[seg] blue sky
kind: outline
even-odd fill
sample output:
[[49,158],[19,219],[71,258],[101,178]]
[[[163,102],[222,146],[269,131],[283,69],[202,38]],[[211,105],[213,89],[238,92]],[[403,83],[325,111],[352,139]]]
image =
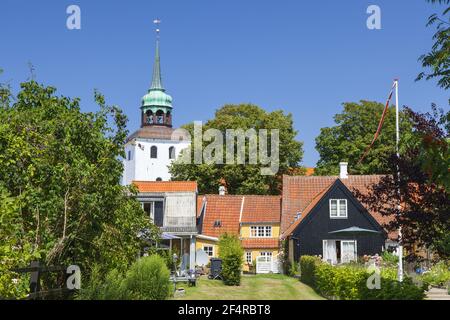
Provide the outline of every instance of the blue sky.
[[[162,20],[161,47],[163,81],[168,93],[174,97],[174,124],[178,126],[194,120],[206,120],[212,117],[216,109],[227,103],[254,103],[268,110],[282,109],[293,114],[295,128],[299,131],[298,139],[304,141],[304,165],[314,166],[318,158],[314,141],[321,127],[333,125],[333,116],[342,110],[341,103],[363,99],[384,102],[394,77],[400,78],[400,103],[422,111],[429,111],[432,101],[447,107],[448,93],[436,87],[435,81],[414,82],[415,77],[422,70],[417,58],[431,48],[433,29],[425,27],[427,17],[441,8],[422,0],[402,0],[288,1],[238,0],[216,1],[211,0],[117,1],[96,0],[82,1],[45,0],[39,1],[1,0],[0,29],[2,33],[0,52],[0,67],[5,70],[0,81],[10,81],[16,91],[19,83],[29,77],[28,61],[36,67],[37,81],[58,87],[59,94],[82,98],[82,109],[88,112],[97,108],[93,101],[93,90],[98,89],[105,94],[108,102],[122,106],[130,120],[129,131],[137,130],[140,120],[139,105],[150,84],[154,50],[154,34],[152,20],[158,16]],[[67,30],[66,25],[66,9],[71,3],[81,7],[81,30]],[[381,7],[382,30],[370,30],[366,28],[367,8],[371,3]]]

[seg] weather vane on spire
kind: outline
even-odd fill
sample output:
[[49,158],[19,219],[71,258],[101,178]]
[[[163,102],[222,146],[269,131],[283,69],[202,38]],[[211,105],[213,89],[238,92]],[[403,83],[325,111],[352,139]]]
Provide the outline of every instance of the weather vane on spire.
[[159,28],[161,21],[161,20],[157,18],[158,19],[153,20],[153,22],[156,26],[156,31],[155,29],[158,38],[159,38],[160,32],[160,28]]

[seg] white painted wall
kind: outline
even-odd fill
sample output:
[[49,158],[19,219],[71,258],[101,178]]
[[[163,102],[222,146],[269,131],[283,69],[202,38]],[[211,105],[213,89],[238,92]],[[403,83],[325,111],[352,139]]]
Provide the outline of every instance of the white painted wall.
[[[184,141],[158,140],[148,139],[137,139],[128,143],[125,147],[126,158],[124,161],[124,176],[121,182],[125,185],[129,185],[133,181],[156,181],[157,178],[161,178],[164,181],[168,181],[172,178],[169,173],[168,167],[173,160],[169,158],[169,148],[173,146],[175,149],[175,155],[177,159],[182,150],[190,146],[190,141]],[[158,149],[158,156],[155,160],[150,158],[150,151],[152,146],[156,146]],[[131,160],[128,160],[128,152],[131,151]]]

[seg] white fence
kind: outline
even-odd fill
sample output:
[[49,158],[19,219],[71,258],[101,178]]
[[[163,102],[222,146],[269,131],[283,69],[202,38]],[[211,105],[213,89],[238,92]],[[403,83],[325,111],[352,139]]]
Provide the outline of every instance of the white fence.
[[279,273],[280,273],[280,269],[278,257],[273,257],[275,258],[265,256],[261,256],[256,258],[256,273],[258,274]]

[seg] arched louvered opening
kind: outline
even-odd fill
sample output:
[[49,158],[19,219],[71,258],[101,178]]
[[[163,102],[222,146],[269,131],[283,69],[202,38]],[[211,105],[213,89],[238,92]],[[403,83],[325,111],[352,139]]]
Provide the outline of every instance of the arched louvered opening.
[[152,159],[156,159],[157,157],[157,155],[158,151],[156,146],[152,146],[150,152],[150,156]]

